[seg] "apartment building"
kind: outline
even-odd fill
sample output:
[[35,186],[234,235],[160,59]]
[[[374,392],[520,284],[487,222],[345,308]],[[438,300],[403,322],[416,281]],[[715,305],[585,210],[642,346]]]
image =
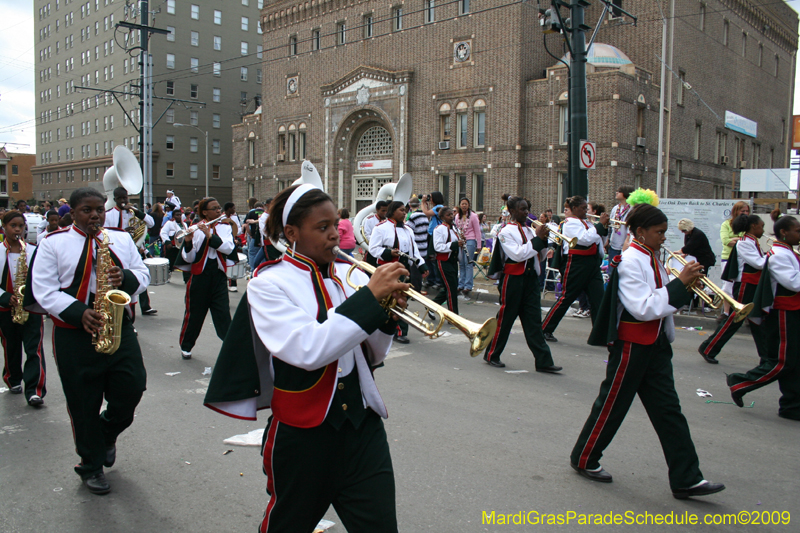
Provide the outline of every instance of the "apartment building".
[[[153,193],[156,201],[163,200],[167,189],[174,190],[185,204],[203,197],[207,172],[210,194],[225,202],[231,198],[231,154],[230,129],[248,111],[254,110],[261,93],[261,36],[258,22],[263,0],[233,0],[227,3],[208,0],[167,0],[149,3],[149,25],[169,31],[167,35],[153,34],[149,43],[153,76]],[[125,146],[138,155],[140,135],[135,126],[139,125],[140,32],[114,27],[119,21],[141,23],[140,2],[117,0],[35,0],[37,125],[37,164],[33,169],[35,198],[41,200],[66,197],[78,187],[91,186],[102,191],[102,178],[116,145]],[[208,169],[204,163],[207,137]]]

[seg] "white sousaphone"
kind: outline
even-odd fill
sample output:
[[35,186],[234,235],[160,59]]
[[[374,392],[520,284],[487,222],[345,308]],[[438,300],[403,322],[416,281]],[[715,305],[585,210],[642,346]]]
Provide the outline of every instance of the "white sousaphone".
[[[121,145],[114,147],[113,156],[113,166],[109,167],[104,174],[103,179],[103,185],[107,198],[105,205],[106,210],[112,209],[116,205],[114,199],[114,191],[117,187],[121,187],[125,188],[129,195],[135,195],[141,192],[143,185],[143,175],[139,162],[133,152]],[[134,239],[138,247],[142,244],[146,235],[146,231],[140,230],[136,232],[142,234],[138,240]],[[143,221],[137,220],[131,225],[145,225]]]
[[[301,167],[301,177],[295,180],[291,185],[311,184],[324,191],[324,185],[319,173],[314,165],[309,160],[304,160]],[[272,245],[282,253],[284,253],[287,248],[285,243],[280,240],[276,242],[272,242]]]
[[406,172],[397,183],[388,183],[382,186],[377,195],[375,202],[359,211],[354,219],[353,224],[355,237],[359,245],[363,250],[368,250],[369,246],[369,236],[365,235],[364,227],[367,217],[376,212],[376,205],[378,201],[399,201],[406,205],[411,198],[413,190],[413,177]]

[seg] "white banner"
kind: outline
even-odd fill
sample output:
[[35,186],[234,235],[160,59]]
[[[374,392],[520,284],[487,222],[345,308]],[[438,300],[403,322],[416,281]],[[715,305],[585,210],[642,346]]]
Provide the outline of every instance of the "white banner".
[[757,123],[749,119],[726,110],[725,115],[725,127],[727,128],[755,138],[757,137]]
[[689,218],[694,224],[695,228],[699,229],[705,233],[712,249],[716,255],[716,263],[707,274],[713,282],[720,286],[722,245],[720,235],[720,229],[724,221],[729,219],[733,205],[740,200],[736,199],[727,200],[719,199],[700,200],[690,199],[660,199],[659,208],[668,216],[669,224],[665,246],[673,252],[679,252],[684,243],[684,236],[678,229],[678,222],[683,218]]
[[360,161],[358,163],[358,170],[365,170],[388,169],[392,169],[392,162],[391,158],[386,160]]
[[741,172],[739,190],[745,192],[786,192],[791,190],[792,177],[792,173],[791,169],[785,168],[778,168],[776,169],[743,169]]

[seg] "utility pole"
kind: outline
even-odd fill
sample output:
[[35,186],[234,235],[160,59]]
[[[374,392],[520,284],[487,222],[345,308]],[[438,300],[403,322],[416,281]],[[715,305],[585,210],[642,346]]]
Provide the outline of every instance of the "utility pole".
[[140,163],[142,168],[144,180],[143,193],[143,203],[153,203],[152,170],[152,59],[149,53],[149,39],[151,33],[168,34],[167,30],[149,27],[149,0],[140,0],[140,8],[141,24],[135,24],[124,21],[116,24],[116,26],[140,31],[140,95],[140,140],[139,144],[140,156]]
[[[588,44],[586,40],[586,32],[591,29],[585,22],[585,9],[591,5],[587,0],[553,0],[550,9],[540,11],[541,23],[545,33],[562,33],[571,57],[569,68],[569,120],[568,153],[569,169],[567,189],[568,196],[579,195],[588,198],[588,171],[580,168],[580,151],[581,141],[588,140],[588,113],[586,75],[586,67],[588,51],[594,41],[600,26],[611,7],[616,14],[623,14],[633,19],[635,26],[637,18],[609,0],[600,0],[605,6]],[[570,17],[565,20],[559,11],[561,7],[569,8]]]

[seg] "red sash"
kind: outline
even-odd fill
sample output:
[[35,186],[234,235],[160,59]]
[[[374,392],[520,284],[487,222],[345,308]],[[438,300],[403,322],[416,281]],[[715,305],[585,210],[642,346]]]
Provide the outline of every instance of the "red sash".
[[574,248],[569,250],[569,255],[593,256],[597,254],[597,244],[592,244],[590,247],[583,249]]
[[754,285],[758,284],[761,277],[761,271],[758,271],[750,273],[743,273],[741,282]]
[[651,345],[656,342],[660,329],[661,320],[651,320],[653,321],[639,322],[626,321],[620,320],[618,328],[618,339],[628,342],[645,345]]

